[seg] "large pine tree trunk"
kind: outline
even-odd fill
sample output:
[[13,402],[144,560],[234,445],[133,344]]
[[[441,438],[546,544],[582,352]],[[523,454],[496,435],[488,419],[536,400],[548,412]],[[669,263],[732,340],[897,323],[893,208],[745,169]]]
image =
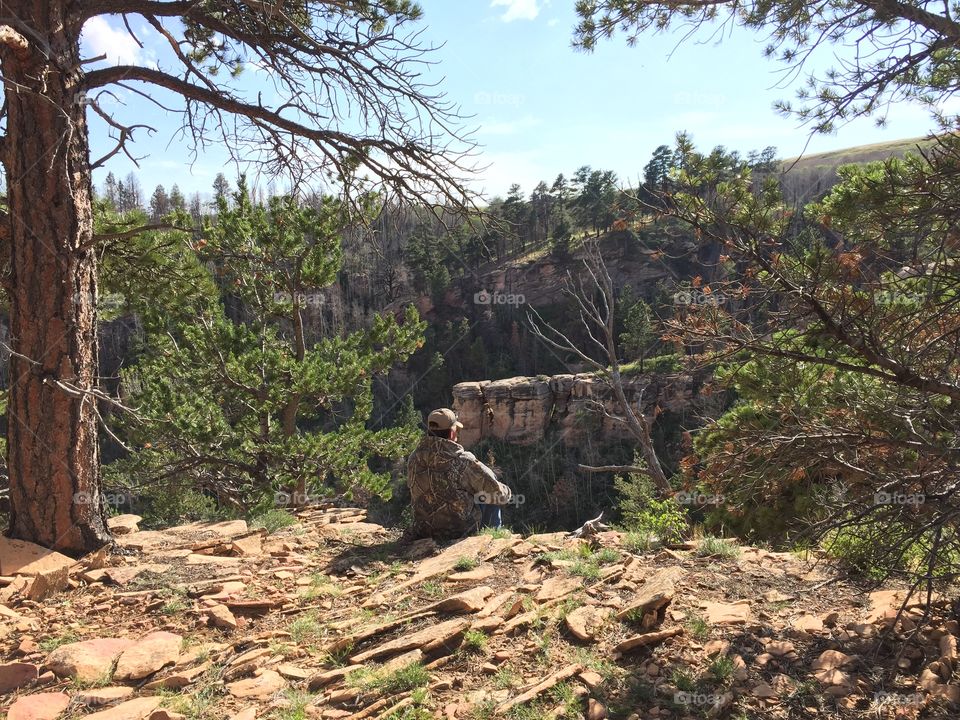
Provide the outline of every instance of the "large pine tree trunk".
[[5,1],[6,15],[19,19],[31,30],[20,34],[18,26],[0,28],[0,55],[7,107],[7,134],[2,153],[8,188],[10,255],[10,328],[12,350],[8,412],[8,456],[11,514],[9,535],[75,555],[98,548],[109,541],[101,495],[95,399],[88,393],[96,385],[97,365],[96,326],[96,271],[92,243],[91,177],[85,108],[80,90],[79,30],[62,0]]

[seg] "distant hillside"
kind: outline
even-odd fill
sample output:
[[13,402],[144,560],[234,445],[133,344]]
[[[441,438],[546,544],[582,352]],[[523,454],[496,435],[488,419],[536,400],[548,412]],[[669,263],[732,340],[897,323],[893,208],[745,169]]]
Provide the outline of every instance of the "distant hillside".
[[860,146],[784,160],[782,164],[785,194],[793,202],[806,203],[823,195],[837,180],[836,168],[842,165],[864,163],[895,157],[902,157],[905,153],[932,146],[934,141],[926,137],[916,137]]

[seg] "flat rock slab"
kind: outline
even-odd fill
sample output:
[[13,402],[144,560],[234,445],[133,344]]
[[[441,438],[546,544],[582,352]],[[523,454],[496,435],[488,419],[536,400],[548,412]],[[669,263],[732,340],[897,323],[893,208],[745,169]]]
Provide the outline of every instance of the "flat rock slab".
[[39,677],[38,666],[29,663],[13,662],[12,663],[0,664],[0,694],[12,692],[33,682]]
[[384,663],[380,669],[380,672],[386,675],[423,661],[423,652],[418,648],[394,657]]
[[811,670],[821,670],[825,669],[830,670],[848,666],[856,662],[858,656],[850,656],[836,650],[826,650],[817,658],[811,666]]
[[802,614],[791,621],[791,625],[796,631],[806,633],[821,633],[824,629],[824,623],[820,618],[807,614]]
[[541,603],[560,598],[575,591],[583,587],[583,583],[580,579],[567,577],[554,577],[548,579],[543,583],[536,596],[536,600]]
[[70,702],[69,696],[62,692],[51,692],[30,695],[21,697],[14,701],[7,711],[7,720],[55,720],[65,711]]
[[512,598],[514,597],[514,591],[508,591],[495,596],[490,599],[478,613],[478,617],[488,617],[494,614]]
[[494,567],[489,564],[484,564],[477,568],[468,571],[453,573],[448,576],[448,580],[456,582],[483,581],[493,576],[495,572]]
[[161,548],[182,544],[178,538],[162,531],[157,531],[148,530],[124,535],[119,535],[114,538],[118,545],[130,549],[144,551],[155,551]]
[[163,531],[174,536],[187,537],[192,540],[231,539],[236,536],[245,534],[250,531],[246,520],[227,520],[225,521],[200,521],[169,528]]
[[84,716],[85,720],[142,720],[150,716],[152,712],[158,708],[161,701],[160,697],[153,696],[132,699],[107,709]]
[[308,680],[308,691],[315,692],[345,677],[350,673],[359,669],[363,666],[352,665],[354,666],[346,666],[324,671],[314,675]]
[[89,707],[103,707],[112,705],[129,698],[134,694],[134,688],[127,686],[110,686],[112,687],[95,688],[79,691],[74,697],[77,702]]
[[638,589],[634,598],[616,614],[619,620],[632,615],[640,615],[655,612],[659,613],[671,603],[674,596],[676,584],[683,575],[683,569],[672,567],[659,570],[650,575]]
[[159,575],[169,570],[170,565],[154,563],[156,564],[147,564],[128,566],[110,567],[103,570],[104,575],[117,585],[124,586],[142,573],[149,572]]
[[487,562],[501,555],[505,551],[523,541],[517,536],[512,536],[507,538],[494,538],[487,549],[483,553],[480,558],[482,562]]
[[675,628],[642,634],[627,639],[618,644],[613,650],[614,658],[638,648],[647,646],[661,642],[669,638],[680,635],[684,632],[682,627]]
[[851,682],[850,676],[841,669],[853,664],[857,659],[857,655],[848,655],[837,650],[824,650],[810,667],[815,678],[825,685],[834,685],[849,686]]
[[142,679],[168,665],[175,664],[182,644],[182,639],[180,635],[164,631],[158,631],[148,635],[123,652],[118,659],[114,677],[118,680],[135,680]]
[[350,663],[356,664],[408,651],[417,648],[437,648],[445,644],[467,629],[470,624],[469,620],[461,619],[453,619],[434,625],[429,625],[416,632],[401,637],[350,657]]
[[483,632],[487,634],[491,634],[502,626],[504,622],[504,618],[495,615],[489,617],[478,619],[472,622],[470,629],[476,631]]
[[[0,618],[7,618],[16,620],[20,620],[24,617],[19,613],[5,605],[0,602]],[[22,579],[26,580],[25,578]]]
[[282,664],[277,667],[277,672],[283,677],[289,680],[296,681],[301,681],[306,680],[312,677],[313,673],[309,670],[290,664]]
[[[919,607],[925,600],[925,593],[914,593],[905,604],[906,590],[880,590],[869,593],[870,607],[865,623],[874,623],[883,621],[892,622],[901,608],[908,609]],[[933,603],[942,600],[942,595],[934,592],[931,599]]]
[[190,543],[208,540],[221,540],[225,543],[231,543],[234,537],[246,534],[249,530],[246,522],[242,520],[217,522],[198,522],[166,529],[162,531],[142,531],[125,535],[120,535],[115,538],[119,545],[133,549],[144,550],[156,550],[173,546],[180,546]]
[[35,575],[27,591],[27,596],[31,601],[39,602],[56,593],[65,590],[69,587],[68,567],[62,566],[55,570],[40,572]]
[[254,534],[234,540],[232,544],[232,551],[236,554],[241,556],[252,557],[260,556],[263,552],[263,536],[259,534]]
[[245,592],[247,587],[246,583],[239,581],[227,581],[217,586],[211,587],[209,592],[205,592],[203,599],[222,600],[229,598],[242,596]]
[[257,716],[257,708],[253,706],[244,709],[232,715],[228,720],[256,720]]
[[42,573],[56,572],[62,568],[69,568],[76,562],[65,555],[26,541],[15,540],[0,536],[0,575],[6,576],[21,575],[33,576]]
[[210,555],[192,553],[186,557],[186,563],[190,565],[214,565],[234,567],[241,565],[241,559],[238,557]]
[[591,642],[595,640],[599,631],[613,613],[612,609],[587,605],[576,609],[567,614],[565,622],[568,629],[574,637],[584,641]]
[[267,698],[285,688],[287,684],[280,674],[272,670],[260,669],[255,676],[229,684],[227,688],[230,694],[238,698]]
[[60,677],[72,677],[84,683],[99,682],[110,673],[114,663],[120,655],[135,643],[131,639],[111,638],[101,638],[62,645],[51,652],[44,662],[44,666]]
[[443,550],[439,555],[425,559],[420,562],[416,573],[410,578],[388,589],[384,592],[376,594],[363,603],[363,607],[373,607],[384,604],[388,597],[408,587],[419,584],[438,575],[449,573],[464,557],[475,561],[490,545],[493,539],[490,535],[478,535],[466,538],[457,542]]
[[567,533],[563,532],[556,532],[554,533],[544,533],[532,535],[526,538],[526,542],[535,546],[545,547],[549,549],[559,549],[563,547],[567,539]]
[[484,608],[487,600],[493,593],[493,589],[487,586],[480,586],[457,594],[436,603],[426,609],[444,613],[456,614],[475,613]]
[[334,523],[317,526],[320,536],[333,536],[341,538],[345,538],[383,534],[387,532],[385,528],[379,524],[366,522],[353,522],[349,523]]
[[738,603],[706,602],[702,604],[707,622],[712,625],[734,624],[745,623],[750,620],[751,614],[750,606],[746,600]]
[[208,624],[215,627],[227,630],[236,630],[239,626],[238,621],[229,608],[221,604],[217,604],[207,609],[208,620]]
[[182,689],[193,683],[197,679],[208,671],[213,664],[209,662],[206,662],[192,668],[175,671],[162,678],[147,683],[144,687],[151,690],[158,688],[162,688],[174,690]]
[[107,525],[114,535],[121,535],[135,533],[139,530],[138,523],[142,521],[142,516],[131,514],[121,514],[107,519]]

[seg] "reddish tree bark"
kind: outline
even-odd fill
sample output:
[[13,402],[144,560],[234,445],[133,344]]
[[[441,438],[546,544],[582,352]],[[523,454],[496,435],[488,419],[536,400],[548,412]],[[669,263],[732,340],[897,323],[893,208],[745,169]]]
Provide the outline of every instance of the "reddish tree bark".
[[7,109],[6,137],[0,148],[7,178],[9,215],[6,219],[10,268],[9,284],[11,349],[7,436],[11,511],[9,535],[78,556],[110,542],[101,498],[96,402],[91,394],[97,379],[96,308],[96,274],[93,240],[90,161],[80,65],[78,18],[70,16],[71,3],[39,0],[3,0],[4,14],[17,19],[17,27],[0,26],[0,58]]

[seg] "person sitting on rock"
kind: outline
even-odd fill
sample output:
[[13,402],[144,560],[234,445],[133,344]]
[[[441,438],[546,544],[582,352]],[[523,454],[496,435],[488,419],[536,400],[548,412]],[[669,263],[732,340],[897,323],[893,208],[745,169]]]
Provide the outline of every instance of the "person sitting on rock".
[[511,500],[511,490],[497,479],[496,473],[457,443],[458,431],[463,427],[453,410],[443,408],[432,411],[428,417],[428,433],[408,459],[408,486],[410,490],[413,513],[412,538],[458,539],[484,526],[501,527],[500,507]]

